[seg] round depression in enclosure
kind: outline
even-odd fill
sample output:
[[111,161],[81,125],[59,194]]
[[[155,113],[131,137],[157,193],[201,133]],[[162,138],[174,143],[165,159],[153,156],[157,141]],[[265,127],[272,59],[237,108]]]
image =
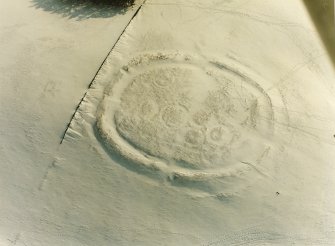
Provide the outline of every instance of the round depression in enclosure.
[[153,171],[165,174],[171,180],[181,179],[195,181],[199,180],[203,181],[225,177],[240,176],[249,170],[256,170],[262,156],[270,150],[265,141],[274,135],[274,114],[271,99],[260,84],[229,64],[212,61],[206,61],[178,53],[172,54],[144,54],[132,59],[127,65],[123,67],[107,89],[98,113],[97,128],[102,144],[109,150],[121,156],[133,165]]

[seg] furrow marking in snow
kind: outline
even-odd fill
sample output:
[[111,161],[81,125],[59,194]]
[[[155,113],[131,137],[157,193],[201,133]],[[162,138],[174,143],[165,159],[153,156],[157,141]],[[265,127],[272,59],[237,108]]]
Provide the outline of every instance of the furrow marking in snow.
[[141,9],[144,4],[145,4],[146,0],[144,0],[142,3],[135,12],[134,14],[123,30],[114,44],[104,59],[94,76],[89,85],[87,90],[81,99],[76,108],[61,138],[60,144],[62,144],[64,139],[71,124],[75,116],[83,101],[86,96],[88,91],[91,87],[97,76],[102,67],[105,63],[108,57],[111,53],[122,36],[132,21],[137,15]]

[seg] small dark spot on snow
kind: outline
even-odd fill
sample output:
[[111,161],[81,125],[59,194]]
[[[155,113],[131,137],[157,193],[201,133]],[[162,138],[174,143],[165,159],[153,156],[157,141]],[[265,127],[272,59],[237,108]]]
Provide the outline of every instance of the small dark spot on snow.
[[276,195],[279,196],[281,194],[278,192],[276,192]]

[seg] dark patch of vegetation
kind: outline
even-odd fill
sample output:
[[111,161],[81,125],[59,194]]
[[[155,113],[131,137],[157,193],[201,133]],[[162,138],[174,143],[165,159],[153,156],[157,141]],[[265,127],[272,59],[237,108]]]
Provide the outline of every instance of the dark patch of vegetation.
[[68,18],[74,18],[79,20],[83,19],[94,18],[106,18],[111,17],[115,15],[124,14],[128,8],[129,8],[133,5],[135,0],[32,0],[33,7],[61,15]]
[[120,7],[127,7],[131,6],[134,2],[134,0],[90,0],[91,2],[95,4],[99,4],[100,6],[100,4],[113,6]]

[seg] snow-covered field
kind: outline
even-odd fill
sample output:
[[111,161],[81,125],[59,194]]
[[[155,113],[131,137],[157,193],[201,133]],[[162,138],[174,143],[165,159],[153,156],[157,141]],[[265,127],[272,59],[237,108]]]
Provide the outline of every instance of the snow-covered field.
[[[256,0],[217,1],[147,0],[142,6],[140,1],[127,11],[64,6],[58,1],[25,0],[8,2],[1,0],[0,45],[1,90],[0,123],[0,245],[311,245],[331,245],[335,243],[335,196],[332,191],[335,184],[335,100],[335,76],[329,57],[302,2],[297,0],[287,2]],[[100,69],[100,65],[117,40],[115,46]]]

